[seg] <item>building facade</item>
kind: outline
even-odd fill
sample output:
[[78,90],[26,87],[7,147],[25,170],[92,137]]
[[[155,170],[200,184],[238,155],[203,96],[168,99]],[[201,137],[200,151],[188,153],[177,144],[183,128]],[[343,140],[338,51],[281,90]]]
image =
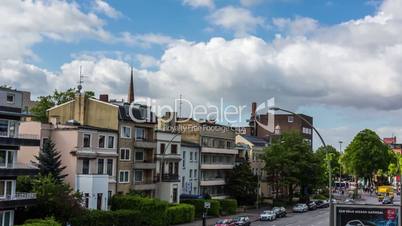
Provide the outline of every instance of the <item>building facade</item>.
[[200,155],[201,157],[200,151],[201,147],[198,143],[194,143],[182,142],[181,145],[181,155],[182,155],[180,164],[179,169],[180,169],[181,189],[181,194],[188,195],[200,195],[200,182],[199,178],[200,174]]
[[27,206],[34,205],[36,200],[36,194],[32,193],[22,193],[16,192],[16,178],[19,176],[32,176],[37,174],[38,170],[31,165],[18,162],[18,155],[22,152],[21,147],[37,147],[41,144],[39,138],[33,134],[27,133],[20,133],[20,126],[21,120],[27,116],[23,111],[24,106],[23,105],[23,92],[5,88],[0,88],[0,225],[5,226],[13,226],[15,217],[15,209],[19,208],[23,208]]

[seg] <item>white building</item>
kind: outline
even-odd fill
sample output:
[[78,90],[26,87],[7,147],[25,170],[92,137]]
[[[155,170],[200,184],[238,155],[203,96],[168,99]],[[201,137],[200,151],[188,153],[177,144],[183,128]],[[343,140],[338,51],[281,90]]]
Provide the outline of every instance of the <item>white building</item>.
[[179,169],[180,167],[181,182],[182,194],[193,195],[200,195],[199,182],[200,172],[199,168],[200,158],[200,146],[197,144],[182,142],[181,148],[182,154],[182,159]]

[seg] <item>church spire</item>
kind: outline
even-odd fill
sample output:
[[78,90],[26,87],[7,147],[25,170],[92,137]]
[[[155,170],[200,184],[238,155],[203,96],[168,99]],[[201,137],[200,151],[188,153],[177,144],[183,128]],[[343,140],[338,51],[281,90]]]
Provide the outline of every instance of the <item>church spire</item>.
[[131,65],[131,75],[129,87],[128,94],[128,102],[131,104],[134,100],[134,91],[133,76],[133,68]]

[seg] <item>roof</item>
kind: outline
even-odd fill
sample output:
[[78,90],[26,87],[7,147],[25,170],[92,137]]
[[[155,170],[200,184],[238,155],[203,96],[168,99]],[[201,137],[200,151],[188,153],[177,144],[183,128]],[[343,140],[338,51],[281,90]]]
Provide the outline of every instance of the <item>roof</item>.
[[258,146],[264,147],[265,146],[269,143],[268,142],[260,138],[254,136],[248,135],[240,135],[244,138],[253,144],[253,145]]
[[[131,106],[127,104],[125,105],[117,105],[119,108],[119,119],[125,121],[132,121],[134,122],[127,111],[130,109],[132,110],[132,114],[136,119],[140,119],[142,118],[140,109],[136,108],[130,108],[129,106]],[[143,123],[147,123],[156,124],[157,122],[155,114],[151,110],[151,112],[150,116],[151,120],[146,120],[148,121]],[[139,123],[141,123],[140,121]],[[128,105],[128,108],[127,107]]]

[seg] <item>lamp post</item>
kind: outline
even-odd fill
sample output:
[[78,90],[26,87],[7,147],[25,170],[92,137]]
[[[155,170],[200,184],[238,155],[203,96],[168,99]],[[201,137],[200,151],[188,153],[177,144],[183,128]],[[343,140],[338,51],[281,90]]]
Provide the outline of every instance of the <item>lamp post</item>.
[[[339,167],[339,174],[340,172],[339,177],[339,185],[341,188],[342,178],[342,168],[340,164]],[[339,151],[341,155],[342,153],[342,145],[343,141],[340,140],[339,143]]]
[[321,135],[313,125],[307,120],[301,116],[296,113],[289,110],[284,109],[277,107],[271,107],[270,110],[277,111],[282,111],[288,113],[297,117],[307,124],[311,127],[312,127],[318,136],[322,144],[326,151],[326,154],[328,161],[329,178],[328,182],[329,194],[330,214],[330,219],[329,224],[330,226],[334,226],[334,221],[333,223],[334,217],[333,207],[332,196],[332,177],[330,159],[328,155],[328,150],[325,142]]

